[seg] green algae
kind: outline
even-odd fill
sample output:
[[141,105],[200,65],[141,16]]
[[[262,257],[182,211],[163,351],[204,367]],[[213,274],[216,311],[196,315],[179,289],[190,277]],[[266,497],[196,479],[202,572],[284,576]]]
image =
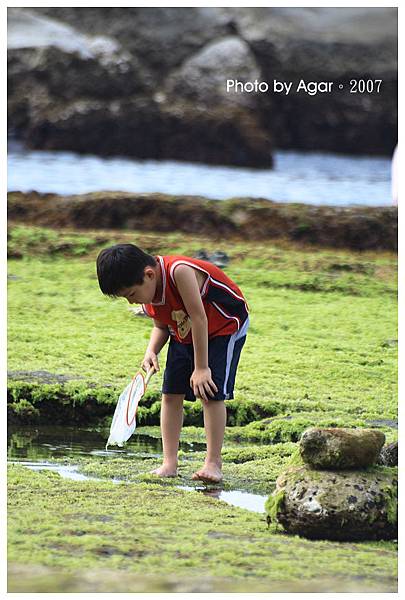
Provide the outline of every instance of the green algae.
[[19,398],[17,402],[10,402],[8,405],[8,411],[10,415],[11,413],[16,420],[20,420],[25,423],[30,423],[39,421],[40,416],[40,412],[30,401],[23,397]]
[[277,516],[279,511],[282,507],[285,497],[285,490],[282,489],[275,491],[270,495],[265,504],[265,508],[267,516],[267,520],[268,524],[273,523],[278,524],[278,520]]
[[126,486],[97,481],[69,482],[52,473],[33,473],[23,467],[9,467],[9,560],[12,564],[41,565],[74,573],[90,569],[117,570],[123,573],[166,576],[173,574],[180,578],[200,577],[202,567],[207,577],[233,578],[235,587],[247,579],[254,584],[263,578],[268,582],[284,582],[287,587],[325,579],[340,579],[347,583],[361,575],[364,586],[385,582],[383,587],[393,588],[396,576],[396,557],[392,545],[381,553],[381,546],[362,544],[345,544],[329,542],[312,542],[295,537],[286,538],[267,531],[265,517],[226,504],[213,498],[147,482]]
[[287,592],[292,593],[335,592],[396,592],[396,585],[389,581],[383,580],[378,582],[362,581],[361,576],[351,579],[336,577],[332,579],[320,579],[296,582],[267,580],[268,578],[237,580],[233,578],[215,577],[204,575],[189,577],[177,577],[175,573],[169,576],[149,575],[128,572],[121,570],[118,579],[115,571],[104,569],[77,570],[73,573],[60,568],[54,568],[35,565],[22,565],[11,563],[8,567],[8,591],[16,593],[42,593],[46,592],[77,593],[126,593],[206,593],[213,592],[234,593]]
[[398,488],[391,486],[385,486],[382,490],[387,513],[387,519],[389,523],[394,524],[398,523]]
[[[299,437],[307,427],[365,427],[369,419],[396,419],[397,334],[396,325],[396,256],[389,253],[316,250],[284,244],[268,244],[264,247],[237,241],[226,249],[232,260],[225,271],[241,285],[251,307],[251,326],[238,371],[235,400],[229,401],[224,460],[225,489],[241,489],[269,495],[280,472],[294,463]],[[250,515],[216,501],[207,506],[201,498],[191,500],[192,493],[174,489],[180,484],[194,486],[190,474],[203,463],[204,452],[180,453],[180,476],[172,480],[157,480],[148,473],[159,463],[159,457],[105,460],[89,456],[77,460],[80,472],[106,480],[101,482],[64,482],[57,475],[14,473],[9,493],[13,511],[10,541],[11,561],[62,569],[66,559],[70,572],[80,572],[83,559],[88,567],[132,572],[156,574],[162,559],[163,573],[197,578],[207,559],[212,578],[228,577],[240,581],[283,583],[293,587],[324,578],[335,581],[361,578],[364,588],[383,582],[387,589],[395,588],[395,547],[391,544],[325,544],[278,536],[267,530],[264,516]],[[100,248],[121,241],[136,243],[150,252],[192,254],[204,247],[209,253],[223,246],[223,242],[201,236],[136,232],[76,232],[19,226],[10,230],[9,293],[9,416],[19,423],[66,423],[109,427],[118,395],[139,365],[149,337],[150,321],[132,315],[123,301],[110,301],[100,294],[93,262]],[[160,438],[159,423],[161,374],[153,379],[137,415],[139,428]],[[182,440],[205,443],[200,402],[186,403]],[[215,513],[210,541],[205,552],[194,544],[184,526],[206,533],[198,540],[204,549],[207,535],[200,513],[208,520]],[[136,537],[133,524],[141,522],[149,536],[135,550],[126,528]],[[117,490],[107,480],[114,477],[130,483],[137,492]],[[117,532],[108,528],[117,506],[124,508]],[[388,443],[398,438],[396,429],[381,426]],[[33,530],[25,507],[32,501],[35,514]],[[174,540],[177,527],[179,538],[185,536],[185,549]],[[238,524],[235,531],[220,528],[228,522]],[[150,507],[150,512],[138,512],[138,502]],[[67,512],[78,504],[79,518]],[[166,353],[163,349],[160,362],[163,371]],[[162,547],[168,539],[171,555]],[[238,550],[245,554],[238,566]],[[184,514],[183,503],[193,508]],[[88,522],[99,526],[87,531]],[[240,537],[243,528],[250,541]],[[107,515],[102,511],[107,497]],[[46,370],[50,378],[38,376]],[[211,552],[219,563],[213,565]],[[314,568],[320,562],[320,575]]]
[[[230,403],[230,424],[238,426],[267,416],[297,412],[302,404],[308,410],[345,412],[364,417],[370,412],[394,417],[396,413],[396,346],[384,346],[387,339],[396,339],[396,298],[384,286],[396,286],[396,257],[387,253],[368,253],[316,251],[271,245],[259,249],[252,244],[235,243],[230,251],[231,259],[227,272],[242,286],[251,307],[251,326],[238,374],[236,402]],[[94,266],[97,247],[82,258],[28,254],[21,260],[10,260],[10,273],[17,278],[9,281],[9,370],[22,369],[21,356],[25,356],[24,369],[31,371],[46,370],[50,372],[82,377],[99,386],[110,384],[121,390],[141,361],[150,331],[149,319],[134,318],[123,301],[109,301],[99,293]],[[210,252],[219,244],[215,241],[174,235],[166,236],[120,233],[119,238],[139,242],[162,253],[173,252],[193,253],[204,245]],[[343,289],[334,292],[301,290],[290,287],[302,273],[331,272],[337,280],[349,274],[362,293],[353,297]],[[285,277],[285,287],[268,287],[266,277]],[[117,241],[117,236],[102,232],[105,242],[98,247]],[[159,394],[160,379],[156,378],[149,391]],[[338,264],[350,265],[351,271],[335,269]],[[131,345],[131,353],[123,353],[122,348]],[[166,354],[163,350],[161,361],[163,368]],[[269,362],[270,368],[255,368]],[[25,308],[28,297],[30,309]],[[262,403],[265,414],[260,414]]]

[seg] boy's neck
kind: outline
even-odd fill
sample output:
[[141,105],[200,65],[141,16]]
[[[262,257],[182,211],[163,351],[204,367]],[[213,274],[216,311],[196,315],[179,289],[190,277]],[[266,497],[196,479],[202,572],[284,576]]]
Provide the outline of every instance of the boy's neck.
[[154,269],[155,269],[156,279],[156,289],[154,297],[152,303],[156,303],[161,301],[163,293],[163,287],[162,276],[161,267],[159,262],[157,262],[157,263]]

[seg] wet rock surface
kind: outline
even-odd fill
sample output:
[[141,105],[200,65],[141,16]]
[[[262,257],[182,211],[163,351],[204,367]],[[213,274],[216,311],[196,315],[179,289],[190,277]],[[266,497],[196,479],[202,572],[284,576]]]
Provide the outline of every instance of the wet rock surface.
[[217,201],[195,196],[173,196],[155,193],[141,193],[101,192],[72,196],[49,194],[10,192],[8,196],[8,216],[10,220],[53,227],[74,227],[80,229],[128,229],[158,231],[181,231],[229,239],[235,237],[248,240],[283,239],[321,246],[360,249],[397,249],[397,208],[354,207],[348,208],[277,203],[262,199],[246,198]]
[[385,466],[389,467],[393,467],[398,466],[398,443],[397,441],[383,447],[377,462]]
[[300,535],[312,539],[323,539],[349,541],[394,539],[397,537],[397,474],[395,470],[380,468],[375,468],[368,471],[315,471],[305,466],[295,466],[290,468],[278,478],[275,491],[268,501],[266,507],[271,519],[280,523],[288,533]]
[[52,373],[44,370],[32,371],[23,371],[19,370],[17,371],[8,371],[7,376],[11,380],[43,383],[47,384],[62,383],[69,381],[84,380],[85,378],[81,376],[77,375],[73,376],[69,375]]
[[[32,148],[64,149],[108,155],[119,154],[146,158],[191,160],[209,163],[261,167],[272,166],[272,147],[331,150],[390,154],[396,142],[396,8],[299,8],[117,7],[9,8],[8,109],[10,130]],[[295,89],[300,80],[344,82],[344,91],[312,96],[307,93],[275,94],[226,93],[225,86],[228,78],[244,81],[291,81]],[[350,94],[350,78],[380,79],[384,82],[380,93]]]
[[366,424],[372,427],[389,427],[394,429],[398,429],[398,422],[397,420],[389,419],[371,419],[365,421]]
[[300,452],[302,459],[313,469],[341,469],[364,468],[372,465],[376,462],[385,441],[385,435],[379,431],[364,429],[356,429],[334,428],[327,429],[317,428],[311,428],[303,433],[300,442]]

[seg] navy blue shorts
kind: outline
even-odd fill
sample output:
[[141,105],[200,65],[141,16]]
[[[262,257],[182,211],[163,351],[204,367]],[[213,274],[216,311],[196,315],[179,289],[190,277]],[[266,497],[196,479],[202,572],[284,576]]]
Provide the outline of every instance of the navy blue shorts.
[[[209,339],[208,344],[208,361],[213,380],[219,391],[210,399],[217,400],[224,400],[233,399],[233,395],[236,373],[241,351],[246,340],[246,334],[249,323],[247,319],[238,332],[231,335],[219,336]],[[168,350],[166,366],[164,373],[162,393],[167,394],[184,394],[186,400],[195,400],[196,398],[190,385],[190,379],[194,369],[194,350],[192,344],[182,344],[171,337]]]

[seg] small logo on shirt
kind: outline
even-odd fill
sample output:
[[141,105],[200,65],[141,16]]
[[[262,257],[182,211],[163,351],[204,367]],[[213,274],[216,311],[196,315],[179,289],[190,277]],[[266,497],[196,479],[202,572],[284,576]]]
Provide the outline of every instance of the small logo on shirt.
[[191,329],[191,321],[189,316],[182,310],[172,311],[171,316],[175,322],[176,320],[179,337],[182,339],[186,338],[189,333]]

